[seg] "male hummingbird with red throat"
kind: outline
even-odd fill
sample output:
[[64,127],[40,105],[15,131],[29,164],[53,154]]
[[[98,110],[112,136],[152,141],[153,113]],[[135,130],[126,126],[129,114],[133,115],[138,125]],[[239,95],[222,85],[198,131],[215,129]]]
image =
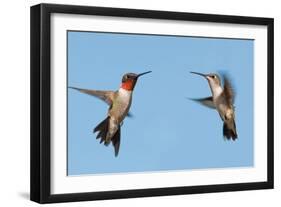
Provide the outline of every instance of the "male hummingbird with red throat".
[[230,83],[229,78],[225,75],[223,75],[224,86],[222,87],[221,81],[219,76],[218,75],[213,73],[209,74],[204,74],[196,72],[190,72],[192,73],[204,77],[208,82],[211,90],[212,96],[204,98],[198,99],[192,99],[210,108],[215,109],[217,110],[224,124],[223,125],[223,134],[226,139],[231,140],[229,139],[236,140],[238,136],[237,134],[235,120],[234,100],[235,96],[233,88]]
[[140,73],[141,74],[129,73],[123,75],[122,81],[119,89],[116,91],[92,90],[73,87],[69,87],[83,93],[94,96],[106,102],[109,106],[107,117],[94,128],[93,133],[98,132],[96,139],[100,139],[100,143],[104,143],[107,147],[112,141],[113,147],[114,145],[115,156],[118,156],[120,146],[121,126],[126,116],[130,116],[129,111],[132,101],[132,97],[135,86],[137,81],[139,77],[148,73],[153,72],[151,71]]

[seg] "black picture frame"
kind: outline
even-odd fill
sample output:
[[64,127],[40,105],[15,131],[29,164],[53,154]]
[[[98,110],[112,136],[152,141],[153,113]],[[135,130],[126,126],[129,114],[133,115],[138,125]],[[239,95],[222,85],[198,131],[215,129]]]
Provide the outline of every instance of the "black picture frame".
[[[143,10],[111,8],[48,4],[40,4],[31,7],[31,35],[30,39],[31,45],[31,146],[30,156],[31,158],[30,191],[30,199],[35,202],[42,203],[81,201],[111,199],[157,196],[203,193],[246,190],[265,189],[269,189],[273,188],[274,172],[274,149],[273,145],[274,127],[274,72],[273,68],[274,36],[274,20],[270,18],[203,14],[161,11]],[[262,25],[267,26],[267,39],[268,43],[267,52],[267,73],[268,77],[267,92],[267,115],[267,181],[263,182],[256,182],[229,184],[208,185],[198,186],[175,187],[144,189],[113,191],[64,194],[50,194],[51,184],[50,174],[51,164],[50,157],[51,145],[50,141],[51,119],[50,109],[51,105],[51,97],[50,82],[51,78],[50,69],[50,34],[51,30],[50,15],[53,13],[59,13],[124,17],[190,21],[199,22],[222,23],[244,24],[251,25]]]

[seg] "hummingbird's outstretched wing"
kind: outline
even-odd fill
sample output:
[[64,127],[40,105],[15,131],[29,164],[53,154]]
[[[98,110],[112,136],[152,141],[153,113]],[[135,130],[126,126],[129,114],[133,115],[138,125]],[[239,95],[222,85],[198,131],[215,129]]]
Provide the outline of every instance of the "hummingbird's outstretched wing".
[[[112,101],[114,96],[114,92],[112,91],[107,91],[95,90],[83,89],[74,87],[70,87],[68,88],[74,89],[86,94],[94,96],[99,99],[104,101],[105,102],[110,106],[112,105]],[[133,118],[133,114],[130,112],[128,112],[127,117],[132,118]]]
[[114,91],[110,91],[94,90],[84,89],[73,87],[68,87],[76,90],[78,90],[80,92],[90,95],[94,96],[105,102],[109,105],[112,105],[112,101],[114,97]]
[[190,99],[197,102],[203,105],[212,109],[216,109],[215,105],[214,104],[212,96],[209,97],[197,99]]
[[226,103],[230,106],[232,106],[234,102],[235,97],[235,93],[233,88],[228,77],[225,75],[223,75],[224,83],[224,92]]

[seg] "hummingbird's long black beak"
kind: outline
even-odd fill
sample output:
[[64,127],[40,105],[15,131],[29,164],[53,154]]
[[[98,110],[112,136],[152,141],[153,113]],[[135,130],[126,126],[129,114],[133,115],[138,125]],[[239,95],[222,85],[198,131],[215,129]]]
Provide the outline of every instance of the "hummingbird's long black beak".
[[207,75],[202,73],[194,72],[190,72],[190,73],[202,76],[206,78],[207,78]]
[[141,73],[137,75],[137,78],[141,77],[140,76],[153,72],[151,71],[146,71],[148,72]]

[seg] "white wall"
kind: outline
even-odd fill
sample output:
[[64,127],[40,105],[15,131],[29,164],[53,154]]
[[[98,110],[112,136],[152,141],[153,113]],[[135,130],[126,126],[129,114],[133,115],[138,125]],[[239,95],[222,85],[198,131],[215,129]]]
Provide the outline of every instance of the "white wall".
[[279,124],[281,123],[280,104],[281,74],[279,69],[281,62],[277,57],[281,56],[280,46],[281,28],[281,18],[280,5],[278,5],[278,0],[257,1],[235,0],[228,1],[224,0],[171,0],[167,1],[145,0],[121,0],[117,1],[111,0],[104,1],[100,0],[43,1],[32,0],[30,1],[20,1],[2,1],[1,6],[0,19],[1,23],[0,42],[0,84],[1,88],[0,115],[0,135],[2,142],[0,146],[0,162],[1,166],[0,175],[0,206],[35,206],[36,204],[28,200],[29,194],[29,77],[29,6],[39,3],[62,3],[100,6],[123,7],[142,9],[169,10],[188,12],[213,13],[236,15],[254,16],[275,17],[275,136],[275,190],[265,190],[241,192],[219,193],[162,197],[130,199],[119,200],[56,204],[52,206],[91,206],[95,205],[100,206],[149,206],[153,205],[172,206],[214,206],[250,206],[259,205],[264,206],[270,203],[281,203],[280,174],[281,167],[280,139],[281,133]]

